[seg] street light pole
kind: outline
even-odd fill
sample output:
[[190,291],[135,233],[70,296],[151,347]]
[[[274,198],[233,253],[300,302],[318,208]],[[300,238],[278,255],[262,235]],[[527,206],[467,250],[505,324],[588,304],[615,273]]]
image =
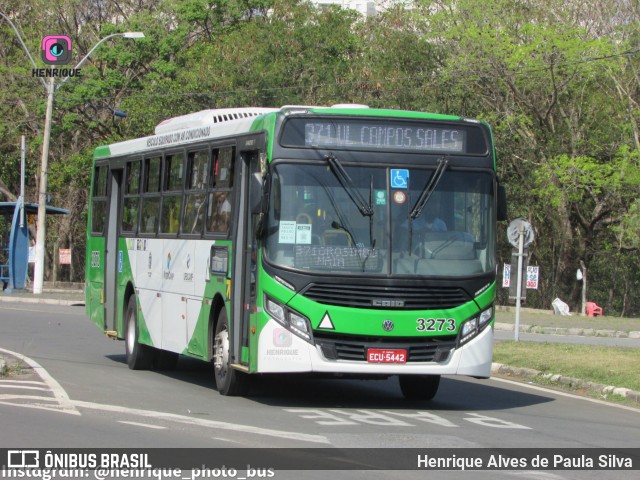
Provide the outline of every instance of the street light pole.
[[[55,77],[51,75],[48,84],[42,77],[38,77],[43,84],[47,95],[47,104],[42,152],[38,204],[38,212],[36,242],[36,259],[34,271],[33,294],[41,294],[43,290],[46,231],[46,212],[47,196],[48,162],[54,95],[56,90],[66,82],[70,77],[64,77],[56,87]],[[109,35],[98,41],[80,61],[74,69],[78,69],[101,44],[114,37],[133,38],[144,38],[144,32],[124,32]],[[23,41],[19,32],[9,17],[0,11],[0,17],[4,18],[12,28],[35,70],[38,68],[34,60]]]
[[[34,60],[26,46],[18,30],[8,16],[1,12],[0,13],[0,17],[4,18],[10,26],[16,35],[22,47],[30,61],[35,70],[37,67]],[[46,89],[47,85],[45,81],[42,77],[38,77]]]
[[44,278],[45,243],[46,237],[46,215],[48,170],[48,160],[52,117],[55,83],[53,75],[46,86],[47,94],[47,104],[45,120],[44,138],[42,150],[40,180],[39,188],[38,209],[36,239],[36,256],[34,270],[33,294],[41,294],[43,290]]
[[[47,193],[48,161],[51,127],[53,107],[53,102],[55,91],[67,81],[70,77],[64,77],[56,87],[54,77],[52,76],[46,87],[47,93],[47,106],[45,120],[45,126],[41,166],[36,242],[36,254],[34,271],[33,294],[40,294],[43,292],[44,280],[44,270],[46,231],[46,205]],[[78,69],[101,44],[114,37],[135,38],[144,38],[143,32],[125,32],[112,34],[105,37],[96,43],[91,49],[78,63],[74,69]]]

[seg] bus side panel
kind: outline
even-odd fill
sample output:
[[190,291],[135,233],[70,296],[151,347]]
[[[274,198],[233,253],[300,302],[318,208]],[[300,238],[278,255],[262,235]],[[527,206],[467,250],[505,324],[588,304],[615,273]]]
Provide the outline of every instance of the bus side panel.
[[139,289],[137,297],[139,309],[138,313],[139,331],[139,342],[145,344],[159,348],[161,348],[162,320],[162,308],[161,299],[158,292],[151,290],[145,290]]
[[[194,242],[194,266],[193,270],[194,298],[187,298],[187,336],[188,342],[186,350],[182,353],[207,360],[209,353],[209,324],[213,294],[208,292],[209,286],[216,279],[209,273],[211,248],[216,242],[207,240]],[[223,283],[219,291],[225,288]]]
[[93,323],[102,330],[105,330],[104,293],[104,264],[105,256],[104,252],[105,246],[104,237],[97,237],[89,236],[87,242],[87,265],[86,274],[87,290],[86,294],[87,298],[86,307],[88,315]]
[[214,241],[198,241],[195,247],[196,264],[194,272],[195,292],[195,297],[200,300],[200,305],[188,299],[187,311],[188,333],[189,342],[183,354],[208,360],[209,352],[211,311],[213,304],[213,299],[217,297],[223,300],[228,312],[230,307],[229,301],[230,289],[230,281],[225,273],[215,274],[210,272],[210,255],[212,246],[228,248],[229,258],[231,258],[231,242],[216,240]]
[[162,321],[161,294],[163,270],[162,263],[162,249],[163,239],[135,239],[136,247],[134,252],[129,251],[132,265],[134,263],[135,276],[134,285],[138,299],[139,310],[140,342],[146,344],[160,348],[162,335]]
[[118,260],[117,265],[117,287],[118,285],[116,312],[116,323],[119,338],[124,338],[125,334],[124,315],[127,306],[126,304],[127,300],[125,296],[127,285],[131,283],[135,287],[135,270],[136,264],[135,260],[136,250],[136,243],[135,239],[127,238],[119,238],[117,255]]
[[164,239],[163,243],[162,264],[163,271],[162,284],[162,334],[161,349],[180,353],[186,348],[188,327],[187,314],[187,299],[194,296],[193,273],[195,261],[194,254],[196,241],[171,239]]

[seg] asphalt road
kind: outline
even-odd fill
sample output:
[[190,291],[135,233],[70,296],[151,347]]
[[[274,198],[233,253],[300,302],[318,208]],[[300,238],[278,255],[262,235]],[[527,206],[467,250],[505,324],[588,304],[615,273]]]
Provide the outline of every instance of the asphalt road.
[[[83,307],[0,303],[0,348],[29,357],[36,367],[22,375],[0,381],[0,448],[124,447],[133,448],[253,447],[376,448],[379,453],[389,449],[529,448],[583,448],[640,448],[640,410],[607,403],[501,379],[480,380],[452,377],[443,378],[439,392],[433,402],[409,402],[402,398],[395,378],[378,381],[309,378],[305,376],[256,377],[250,395],[244,398],[223,397],[215,391],[210,365],[182,358],[174,372],[129,371],[125,363],[123,343],[106,339],[85,317]],[[522,470],[481,472],[429,471],[429,478],[529,478],[552,479],[639,478],[639,470],[629,472],[598,470]],[[375,472],[364,468],[328,474],[337,478],[425,478],[424,471]],[[303,475],[282,471],[275,478],[327,478],[323,471],[307,471]]]

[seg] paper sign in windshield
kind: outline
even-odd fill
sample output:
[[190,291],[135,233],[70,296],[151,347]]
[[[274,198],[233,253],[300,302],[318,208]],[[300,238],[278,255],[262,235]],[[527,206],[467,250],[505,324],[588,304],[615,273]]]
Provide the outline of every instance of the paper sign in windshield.
[[279,225],[279,235],[278,240],[280,244],[311,244],[312,234],[312,224],[300,224],[295,221],[281,221]]
[[282,244],[295,244],[296,236],[296,221],[281,221],[279,225],[279,237],[278,241]]

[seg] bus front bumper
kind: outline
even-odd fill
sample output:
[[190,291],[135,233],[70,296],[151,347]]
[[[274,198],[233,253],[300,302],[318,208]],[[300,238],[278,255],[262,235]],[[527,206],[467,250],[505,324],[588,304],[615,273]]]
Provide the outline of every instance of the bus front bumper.
[[271,318],[260,333],[258,353],[258,373],[314,372],[323,373],[377,375],[413,374],[418,375],[461,375],[477,377],[489,377],[491,370],[493,343],[493,328],[489,325],[476,337],[461,347],[453,350],[445,360],[438,362],[373,363],[365,361],[339,360],[330,360],[324,356],[320,347],[312,345],[290,332]]

